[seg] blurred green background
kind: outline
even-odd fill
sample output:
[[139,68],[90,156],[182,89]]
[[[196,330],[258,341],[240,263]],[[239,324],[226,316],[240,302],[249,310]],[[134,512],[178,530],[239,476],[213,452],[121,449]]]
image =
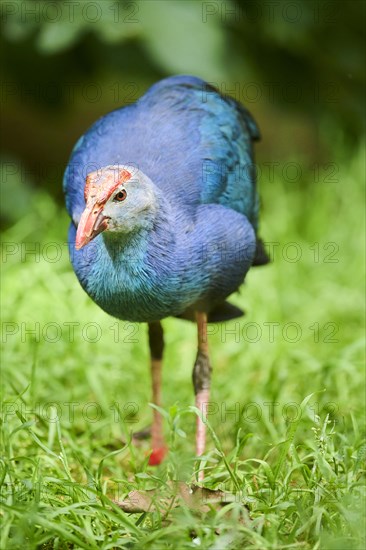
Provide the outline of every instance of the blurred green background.
[[[61,179],[73,144],[97,117],[139,98],[153,82],[168,75],[181,73],[194,74],[216,84],[223,93],[229,93],[248,107],[260,126],[263,138],[257,149],[258,162],[271,164],[281,177],[284,162],[296,159],[307,174],[314,170],[314,178],[332,178],[339,168],[325,165],[342,159],[335,158],[339,153],[347,156],[364,134],[364,30],[365,3],[359,0],[348,2],[315,0],[275,1],[162,1],[150,0],[89,2],[82,0],[77,2],[21,1],[4,1],[1,6],[3,32],[1,40],[3,161],[2,184],[2,213],[6,224],[13,222],[24,214],[29,206],[29,199],[33,189],[44,188],[58,201],[62,200]],[[308,178],[290,176],[298,186]],[[262,187],[270,182],[263,176]]]
[[[363,246],[365,158],[364,149],[364,38],[365,2],[328,0],[198,1],[6,1],[1,2],[2,130],[1,206],[3,238],[2,314],[3,320],[1,387],[3,402],[1,481],[4,527],[0,535],[0,548],[158,548],[193,548],[192,531],[203,548],[364,549],[364,461],[366,449],[364,374]],[[169,459],[154,473],[147,465],[148,441],[112,456],[132,431],[146,427],[151,421],[146,326],[136,326],[137,339],[130,339],[131,324],[118,323],[95,305],[80,288],[69,261],[66,244],[69,220],[63,204],[62,178],[73,144],[99,116],[138,99],[156,80],[179,72],[200,76],[246,105],[258,123],[263,139],[255,147],[262,200],[261,234],[274,261],[266,267],[250,270],[245,287],[231,299],[248,313],[239,323],[216,326],[210,340],[214,376],[211,400],[221,408],[210,420],[229,462],[235,464],[236,485],[245,487],[240,512],[250,513],[251,523],[242,523],[219,512],[197,524],[196,516],[172,516],[172,528],[152,516],[127,521],[123,514],[108,517],[84,491],[85,486],[99,496],[125,495],[132,489],[162,486],[170,479],[192,480],[195,415],[185,408],[194,402],[190,374],[194,360],[196,336],[193,324],[173,319],[164,320],[167,341],[163,382],[163,404],[169,413],[164,425],[170,447]],[[208,437],[208,487],[235,489],[215,442]],[[264,414],[255,423],[243,414],[223,416],[222,410],[254,402]],[[312,402],[297,425],[282,414],[285,406],[302,403],[313,392]],[[116,421],[113,405],[132,405],[138,413]],[[83,414],[93,402],[102,414],[95,422]],[[63,410],[55,424],[58,409],[69,403],[75,404],[75,419]],[[273,418],[267,417],[265,404],[278,404]],[[71,496],[63,493],[65,482],[75,489]],[[241,330],[239,339],[231,332],[237,325]],[[95,326],[101,335],[84,332]],[[276,325],[273,339],[268,324]]]

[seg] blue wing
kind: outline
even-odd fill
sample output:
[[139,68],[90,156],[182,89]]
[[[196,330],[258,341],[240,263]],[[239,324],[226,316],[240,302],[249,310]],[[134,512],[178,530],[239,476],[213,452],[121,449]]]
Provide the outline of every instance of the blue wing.
[[85,205],[83,193],[86,174],[103,166],[115,164],[132,164],[138,166],[157,185],[162,188],[166,196],[182,216],[192,218],[199,204],[218,203],[244,214],[256,230],[258,221],[258,199],[253,168],[253,153],[252,142],[260,137],[258,128],[247,110],[233,99],[224,97],[216,90],[200,79],[188,76],[174,76],[161,81],[153,86],[133,105],[114,111],[98,120],[84,135],[76,145],[65,173],[64,182],[67,208],[76,224]]

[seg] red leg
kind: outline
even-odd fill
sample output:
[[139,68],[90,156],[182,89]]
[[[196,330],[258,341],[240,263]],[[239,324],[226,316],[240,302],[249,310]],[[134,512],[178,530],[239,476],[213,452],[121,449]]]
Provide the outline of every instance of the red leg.
[[[195,401],[196,407],[200,410],[203,416],[205,411],[204,404],[209,401],[210,391],[211,369],[208,354],[207,331],[207,313],[197,312],[196,317],[198,332],[198,350],[196,360],[193,371],[193,381],[195,393]],[[198,416],[196,428],[196,455],[200,456],[205,453],[206,433],[206,424]],[[199,471],[199,480],[202,481],[204,477],[204,471]]]
[[[164,342],[163,341],[163,330],[160,322],[149,323],[149,340],[151,359],[152,393],[152,402],[158,406],[161,406],[161,392],[162,370],[162,358]],[[153,420],[151,432],[152,440],[152,452],[149,458],[149,465],[157,465],[162,462],[167,452],[167,448],[164,441],[162,417],[160,413],[154,409],[153,412]]]
[[[205,453],[206,432],[206,424],[197,416],[196,429],[196,455],[199,456]],[[204,414],[205,408],[205,404],[209,401],[210,393],[209,389],[203,389],[197,393],[195,400],[195,404],[198,409]]]

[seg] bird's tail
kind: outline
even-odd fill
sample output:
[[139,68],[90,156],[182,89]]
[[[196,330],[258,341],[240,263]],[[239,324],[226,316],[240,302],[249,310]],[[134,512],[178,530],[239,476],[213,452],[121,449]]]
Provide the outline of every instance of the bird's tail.
[[[212,308],[207,314],[207,319],[208,323],[215,323],[222,322],[237,318],[242,316],[245,314],[243,310],[232,304],[226,301],[224,301],[217,305]],[[194,322],[195,320],[195,315],[193,310],[188,310],[183,313],[175,317],[187,320]]]
[[267,252],[266,252],[264,244],[261,238],[257,237],[256,244],[256,249],[254,259],[252,265],[255,266],[265,265],[271,262],[271,260]]

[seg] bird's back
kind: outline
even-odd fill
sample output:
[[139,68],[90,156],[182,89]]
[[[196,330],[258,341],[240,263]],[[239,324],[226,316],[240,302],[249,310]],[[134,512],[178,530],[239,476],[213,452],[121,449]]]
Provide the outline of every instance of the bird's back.
[[258,219],[258,201],[253,168],[253,153],[252,142],[259,138],[259,132],[254,121],[246,109],[234,100],[223,96],[216,90],[200,79],[187,76],[177,76],[164,79],[153,86],[135,104],[112,112],[98,120],[81,138],[75,148],[66,171],[64,183],[68,210],[73,219],[77,221],[85,205],[83,192],[86,174],[104,166],[119,164],[137,165],[163,191],[165,196],[182,217],[194,217],[195,210],[200,204],[219,203],[245,215],[256,230]]

